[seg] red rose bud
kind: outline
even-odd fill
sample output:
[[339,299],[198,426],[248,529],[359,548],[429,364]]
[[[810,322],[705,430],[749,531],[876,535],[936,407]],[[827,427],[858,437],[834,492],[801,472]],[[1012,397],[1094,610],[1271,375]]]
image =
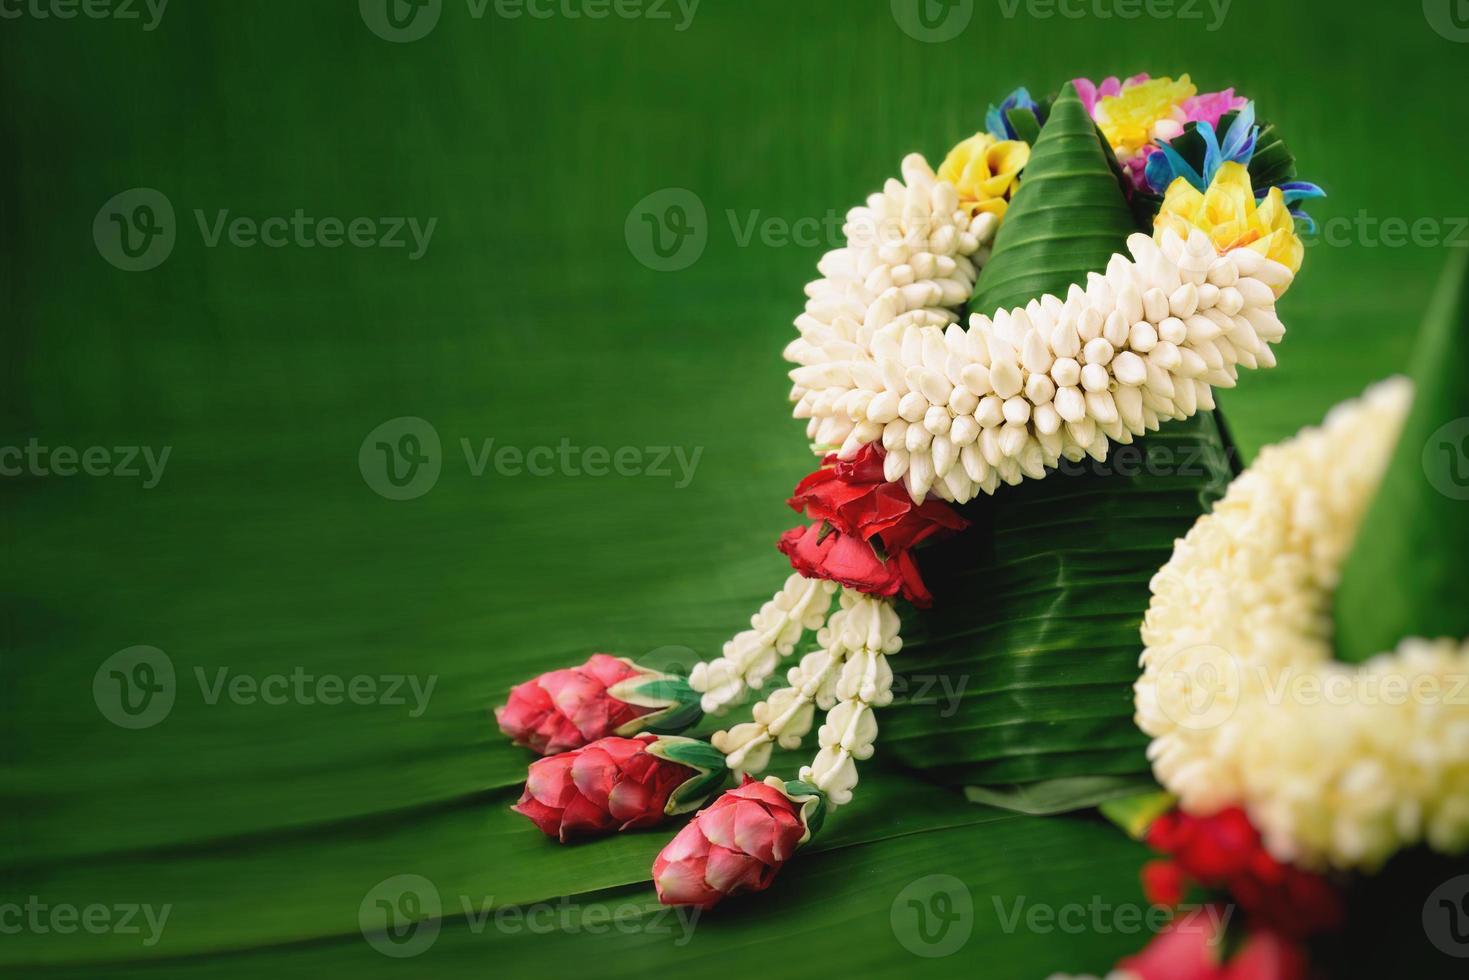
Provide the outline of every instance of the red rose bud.
[[729,895],[767,889],[785,862],[818,828],[824,813],[825,798],[815,787],[799,781],[783,782],[774,776],[761,783],[746,777],[744,784],[723,794],[711,805],[698,813],[660,853],[653,864],[653,880],[662,904],[710,908]]
[[499,728],[516,743],[544,755],[569,751],[610,735],[628,736],[644,730],[682,731],[700,718],[699,697],[682,678],[647,670],[626,659],[596,653],[580,667],[552,671],[512,688],[507,703],[494,711]]
[[815,521],[829,523],[840,533],[868,541],[877,535],[888,553],[903,551],[941,532],[963,530],[968,524],[952,507],[940,500],[930,499],[916,505],[901,482],[888,482],[884,476],[884,452],[875,442],[865,446],[849,461],[842,461],[835,455],[826,456],[823,467],[801,480],[787,504]]
[[632,738],[606,737],[574,750],[538,760],[530,766],[524,794],[512,809],[530,818],[542,832],[565,843],[569,840],[655,825],[668,816],[697,808],[727,776],[724,756],[705,742],[687,738],[644,734]]
[[900,596],[923,608],[931,604],[931,596],[923,583],[910,549],[927,539],[961,530],[969,525],[953,508],[935,498],[915,505],[903,485],[884,480],[882,449],[869,443],[850,462],[828,455],[822,467],[802,480],[787,503],[798,512],[803,512],[816,523],[784,533],[778,545],[795,570],[808,577],[834,581],[868,595]]
[[833,581],[868,595],[889,596],[899,595],[921,608],[929,608],[933,598],[924,585],[915,561],[908,551],[892,553],[885,559],[878,556],[871,543],[833,530],[827,525],[817,523],[806,527],[793,528],[783,534],[778,543],[779,550],[788,557],[794,570],[806,577]]
[[[1289,938],[1301,938],[1337,928],[1345,915],[1342,897],[1325,877],[1276,860],[1265,848],[1259,834],[1242,809],[1234,806],[1207,817],[1195,817],[1176,809],[1157,818],[1148,828],[1147,843],[1171,859],[1166,862],[1154,862],[1144,871],[1144,887],[1152,901],[1170,897],[1174,881],[1180,894],[1187,879],[1209,888],[1227,891],[1254,922],[1267,927]],[[1166,873],[1160,866],[1172,865]]]

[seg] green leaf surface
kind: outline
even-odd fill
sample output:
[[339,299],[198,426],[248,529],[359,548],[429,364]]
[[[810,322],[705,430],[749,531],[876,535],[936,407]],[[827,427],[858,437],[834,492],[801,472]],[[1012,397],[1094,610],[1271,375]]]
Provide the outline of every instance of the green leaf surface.
[[1121,249],[1134,224],[1121,188],[1109,164],[1100,136],[1070,82],[1057,99],[1035,145],[1017,191],[996,236],[991,257],[980,273],[970,304],[971,311],[986,314],[1022,305],[1048,292],[1064,298],[1068,285],[1085,282],[1086,273],[1103,270],[1110,256]]
[[1141,788],[1153,785],[1148,776],[1113,776],[1091,777],[1082,776],[1007,786],[965,786],[965,795],[971,802],[994,806],[1035,816],[1046,816],[1099,805],[1104,812],[1107,802],[1134,797]]
[[1450,259],[1420,334],[1411,374],[1414,387],[1413,403],[1381,484],[1367,512],[1343,571],[1334,601],[1337,657],[1359,663],[1378,653],[1394,650],[1401,639],[1411,637],[1469,639],[1469,602],[1465,602],[1465,579],[1469,566],[1469,255],[1460,249]]

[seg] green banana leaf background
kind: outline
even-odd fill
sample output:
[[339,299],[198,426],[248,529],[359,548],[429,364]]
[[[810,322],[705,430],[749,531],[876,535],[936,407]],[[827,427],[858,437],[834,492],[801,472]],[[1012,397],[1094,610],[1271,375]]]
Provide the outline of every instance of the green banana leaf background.
[[[1243,460],[1382,376],[1404,369],[1442,266],[1469,243],[1469,192],[1463,180],[1469,36],[1449,1],[1367,10],[1321,3],[1074,4],[996,0],[713,0],[630,4],[272,0],[78,5],[32,0],[0,8],[4,354],[0,420],[3,510],[0,753],[0,974],[45,977],[640,975],[669,970],[1041,977],[1054,970],[1098,973],[1147,943],[1137,873],[1148,852],[1085,807],[1147,784],[1128,692],[1147,575]],[[1287,138],[1302,176],[1326,187],[1302,275],[1284,302],[1280,365],[1219,396],[1229,432],[1207,417],[1153,436],[1167,446],[1202,446],[1198,473],[1120,485],[1127,475],[1048,481],[979,503],[974,550],[956,538],[927,555],[940,608],[905,627],[907,697],[889,710],[856,796],[766,894],[690,920],[657,907],[648,870],[671,828],[559,848],[510,811],[530,759],[496,732],[489,711],[515,683],[603,649],[666,668],[713,656],[787,574],[773,539],[796,521],[783,499],[812,466],[779,356],[820,253],[838,244],[841,217],[918,149],[934,163],[1016,85],[1050,93],[1071,77],[1190,72],[1203,91],[1236,85]],[[1402,916],[1401,942],[1424,946],[1417,898]],[[418,925],[387,936],[363,927],[397,913]],[[325,246],[323,220],[360,232]]]

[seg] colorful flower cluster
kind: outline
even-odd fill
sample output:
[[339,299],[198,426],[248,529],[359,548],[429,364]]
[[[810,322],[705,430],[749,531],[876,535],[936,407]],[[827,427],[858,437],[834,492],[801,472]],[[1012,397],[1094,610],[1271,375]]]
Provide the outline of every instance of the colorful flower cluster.
[[[1171,194],[1180,178],[1200,194],[1210,191],[1222,166],[1233,163],[1249,170],[1266,126],[1257,124],[1254,104],[1232,88],[1200,94],[1187,73],[1176,79],[1141,74],[1122,79],[1112,75],[1099,83],[1082,77],[1072,80],[1080,98],[1110,146],[1132,189],[1154,200]],[[1244,184],[1261,203],[1271,199],[1270,208],[1286,211],[1310,230],[1315,224],[1298,206],[1301,201],[1325,195],[1316,184],[1294,179],[1289,157],[1277,139],[1272,139],[1275,162],[1267,172]],[[1045,120],[1050,103],[1037,101],[1022,87],[988,111],[987,126],[992,139],[1025,140],[1015,121],[1031,113],[1039,124]],[[1238,187],[1239,177],[1231,177],[1231,183]]]

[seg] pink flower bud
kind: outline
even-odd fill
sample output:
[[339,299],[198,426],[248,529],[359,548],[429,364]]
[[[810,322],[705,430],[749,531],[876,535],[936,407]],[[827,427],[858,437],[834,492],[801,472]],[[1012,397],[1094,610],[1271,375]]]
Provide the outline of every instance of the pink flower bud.
[[693,809],[703,802],[725,777],[724,756],[707,744],[693,739],[645,734],[632,738],[606,737],[574,750],[538,760],[530,766],[524,794],[512,809],[530,818],[541,831],[564,842],[572,839],[655,825],[669,815]]
[[746,777],[744,784],[721,795],[713,804],[698,813],[660,853],[653,864],[653,881],[662,904],[710,908],[728,895],[765,890],[794,851],[808,839],[820,821],[825,799],[815,788],[800,782],[784,783],[773,777],[762,783]]
[[548,672],[511,690],[507,703],[494,711],[499,728],[516,743],[545,756],[567,751],[608,736],[628,736],[649,728],[676,731],[696,722],[698,696],[679,678],[644,669],[629,660],[596,653],[583,666]]

